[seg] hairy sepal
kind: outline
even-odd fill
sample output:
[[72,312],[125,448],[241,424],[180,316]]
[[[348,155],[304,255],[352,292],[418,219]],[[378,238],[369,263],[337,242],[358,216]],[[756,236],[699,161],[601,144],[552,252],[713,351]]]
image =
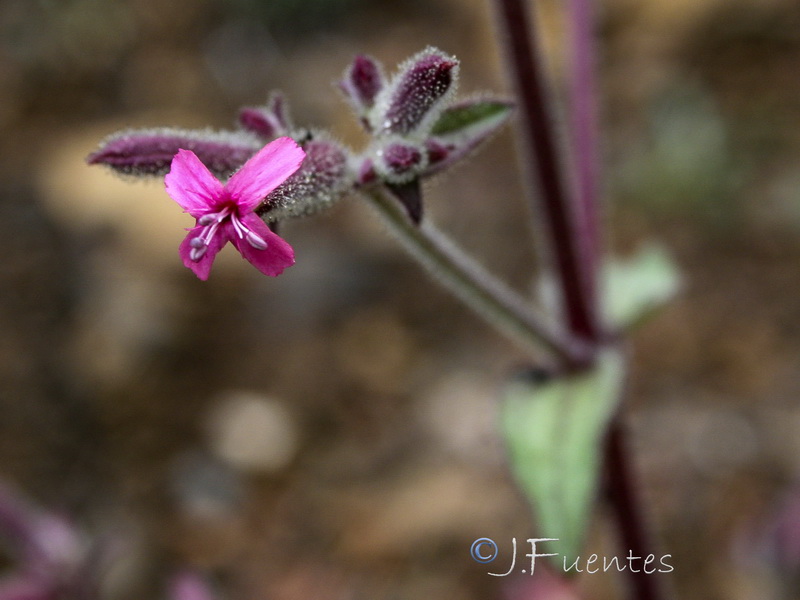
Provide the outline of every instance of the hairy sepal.
[[331,139],[325,133],[313,132],[310,139],[302,142],[303,135],[292,136],[297,139],[307,156],[296,173],[268,195],[258,213],[262,218],[269,222],[291,217],[309,215],[327,208],[343,197],[353,185],[354,176],[350,167],[350,152],[345,146]]
[[379,135],[395,135],[425,138],[457,89],[459,62],[456,58],[433,47],[429,47],[401,64],[397,73],[378,96],[369,119],[372,130]]
[[465,157],[493,135],[507,122],[513,111],[513,103],[503,100],[483,98],[472,98],[460,102],[445,109],[431,129],[431,136],[426,142],[429,164],[424,175],[435,173]]
[[105,139],[97,150],[87,157],[87,163],[105,165],[122,174],[146,177],[164,176],[169,170],[172,159],[180,149],[191,150],[212,173],[221,178],[229,176],[262,147],[265,143],[251,133],[240,131],[191,130],[174,128],[151,128],[126,130],[113,134]]

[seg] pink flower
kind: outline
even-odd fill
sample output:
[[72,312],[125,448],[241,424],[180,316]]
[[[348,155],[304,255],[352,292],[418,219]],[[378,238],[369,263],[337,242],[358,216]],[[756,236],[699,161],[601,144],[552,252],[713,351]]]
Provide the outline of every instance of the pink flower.
[[197,220],[180,246],[179,251],[185,265],[202,280],[207,279],[216,255],[229,240],[245,259],[266,275],[276,276],[294,263],[294,253],[290,245],[271,230],[255,212],[266,196],[296,171],[306,156],[304,152],[290,137],[281,137],[268,144],[253,156],[223,185],[198,158],[192,151],[180,149],[173,159],[170,171],[165,177],[166,191],[183,209]]

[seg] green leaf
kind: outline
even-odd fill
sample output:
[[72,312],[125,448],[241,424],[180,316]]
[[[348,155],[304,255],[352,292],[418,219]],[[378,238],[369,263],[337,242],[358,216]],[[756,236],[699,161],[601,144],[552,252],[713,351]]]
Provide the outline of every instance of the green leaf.
[[604,316],[607,322],[619,329],[629,329],[639,324],[670,300],[679,290],[681,281],[679,272],[667,254],[659,246],[647,245],[641,249],[632,257],[626,260],[612,260],[604,266],[603,281]]
[[602,465],[602,446],[607,426],[619,402],[624,372],[624,360],[618,352],[609,350],[602,352],[592,370],[577,375],[544,381],[516,380],[507,387],[502,407],[502,425],[510,455],[512,470],[531,503],[538,518],[537,537],[549,537],[559,539],[550,546],[562,556],[577,557],[585,537]]
[[480,100],[475,99],[465,101],[450,107],[444,111],[432,129],[432,135],[442,137],[457,135],[465,135],[482,138],[495,130],[506,121],[512,110],[512,104],[506,101],[492,100]]

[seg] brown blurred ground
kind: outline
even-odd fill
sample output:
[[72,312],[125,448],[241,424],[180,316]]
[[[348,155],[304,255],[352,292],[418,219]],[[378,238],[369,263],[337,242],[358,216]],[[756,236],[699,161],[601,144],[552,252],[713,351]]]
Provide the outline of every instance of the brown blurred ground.
[[[102,136],[129,125],[230,126],[239,105],[261,102],[273,87],[287,92],[297,123],[325,126],[354,147],[363,142],[331,84],[355,52],[368,52],[389,66],[431,43],[462,59],[461,92],[506,89],[486,3],[478,0],[278,2],[157,0],[41,2],[8,0],[0,4],[0,474],[43,504],[75,515],[88,532],[122,530],[134,548],[119,578],[120,597],[133,598],[158,590],[174,565],[208,568],[236,598],[457,598],[500,598],[504,585],[468,557],[472,539],[536,535],[527,510],[511,483],[492,421],[498,387],[526,358],[418,273],[355,198],[325,216],[286,224],[284,232],[297,251],[298,264],[276,280],[267,280],[225,251],[205,285],[180,265],[176,250],[186,221],[157,184],[130,184],[82,162]],[[687,276],[681,298],[636,336],[631,419],[645,488],[664,553],[674,555],[673,585],[681,599],[768,598],[775,576],[755,554],[754,531],[800,475],[800,377],[796,366],[800,342],[800,7],[792,0],[609,0],[602,9],[602,74],[609,245],[623,253],[652,238],[669,247]],[[511,133],[505,132],[463,166],[428,185],[431,217],[519,287],[529,286],[532,244],[518,182]],[[552,71],[562,72],[560,3],[541,3]],[[593,598],[619,598],[612,577],[593,576],[583,582]],[[616,551],[601,512],[590,546],[609,555]]]

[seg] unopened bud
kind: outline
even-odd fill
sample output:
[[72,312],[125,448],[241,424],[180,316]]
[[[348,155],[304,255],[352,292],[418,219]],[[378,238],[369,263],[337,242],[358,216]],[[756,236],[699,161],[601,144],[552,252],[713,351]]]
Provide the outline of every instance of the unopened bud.
[[416,146],[398,141],[388,144],[377,152],[377,159],[376,168],[380,176],[388,182],[397,184],[408,182],[421,172],[427,164],[427,155],[424,150]]
[[455,91],[459,64],[458,60],[433,47],[429,47],[402,64],[398,73],[380,96],[373,111],[371,121],[375,131],[384,134],[397,134],[405,136],[412,134],[426,135],[447,103],[443,101]]
[[244,129],[253,133],[264,139],[270,140],[289,133],[293,126],[289,117],[287,104],[282,94],[274,91],[270,96],[266,105],[255,107],[246,107],[240,110],[239,117],[239,123]]
[[356,183],[359,185],[364,185],[375,182],[377,176],[374,166],[374,161],[370,158],[364,158],[358,165],[356,172]]
[[324,137],[318,137],[302,144],[306,157],[298,170],[282,184],[268,195],[259,213],[265,219],[273,221],[292,216],[298,216],[310,214],[326,208],[341,198],[352,185],[353,177],[348,167],[349,153],[342,145]]
[[434,139],[428,139],[425,143],[426,151],[428,155],[429,165],[431,168],[443,161],[450,155],[453,149],[453,146],[448,146]]
[[346,70],[339,86],[353,107],[357,115],[367,124],[365,117],[374,104],[376,98],[384,86],[384,78],[380,64],[369,56],[359,55],[353,61]]
[[218,132],[210,130],[189,130],[166,128],[121,131],[106,138],[101,144],[99,149],[87,157],[87,163],[105,165],[120,173],[141,176],[156,176],[166,174],[169,170],[172,159],[179,149],[191,150],[218,177],[227,177],[237,169],[263,146],[263,142],[248,132]]

